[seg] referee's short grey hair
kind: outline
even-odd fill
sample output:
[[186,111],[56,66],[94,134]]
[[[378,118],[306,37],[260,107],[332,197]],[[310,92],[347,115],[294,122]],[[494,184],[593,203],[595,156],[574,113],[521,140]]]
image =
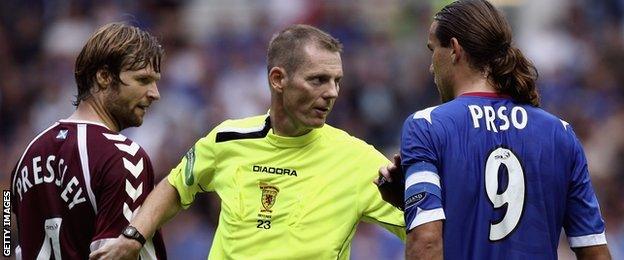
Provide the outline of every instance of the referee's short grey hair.
[[283,67],[291,76],[305,60],[303,53],[303,47],[309,43],[315,44],[319,47],[332,52],[342,52],[342,45],[340,41],[323,31],[313,26],[302,24],[296,24],[288,27],[273,36],[269,44],[267,55],[267,71],[269,71],[274,67]]

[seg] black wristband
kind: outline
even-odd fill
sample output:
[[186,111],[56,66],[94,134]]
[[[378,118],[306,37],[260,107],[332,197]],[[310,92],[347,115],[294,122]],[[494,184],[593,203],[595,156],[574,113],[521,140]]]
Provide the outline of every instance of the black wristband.
[[129,225],[123,230],[122,234],[124,237],[138,241],[141,245],[144,245],[146,241],[145,237],[134,227]]

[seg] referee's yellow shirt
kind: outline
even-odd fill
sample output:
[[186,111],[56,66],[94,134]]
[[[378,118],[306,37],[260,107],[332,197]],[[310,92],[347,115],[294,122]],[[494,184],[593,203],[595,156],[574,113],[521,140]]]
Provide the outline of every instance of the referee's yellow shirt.
[[195,144],[168,176],[168,180],[178,191],[182,205],[186,208],[193,202],[196,193],[215,191],[221,199],[221,212],[209,259],[349,259],[351,241],[358,223],[362,220],[379,224],[404,240],[405,236],[403,213],[389,204],[383,201],[373,181],[380,166],[390,162],[373,147],[343,131],[327,125],[299,137],[285,137],[274,135],[267,115],[237,120],[229,120],[224,122]]

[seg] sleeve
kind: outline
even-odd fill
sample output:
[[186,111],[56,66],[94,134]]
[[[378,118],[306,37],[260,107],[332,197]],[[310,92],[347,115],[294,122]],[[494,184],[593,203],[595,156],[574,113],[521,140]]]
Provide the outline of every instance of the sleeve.
[[214,191],[213,183],[215,168],[215,144],[216,131],[214,130],[207,136],[201,139],[190,148],[180,162],[170,173],[167,178],[169,182],[177,191],[180,197],[181,204],[185,209],[189,207],[194,200],[196,194],[200,192],[205,192]]
[[[140,149],[138,155],[134,156],[128,156],[127,154],[117,153],[111,159],[102,164],[102,170],[98,172],[97,189],[97,209],[96,222],[94,236],[90,245],[91,252],[95,251],[103,246],[108,242],[116,238],[129,223],[136,214],[147,197],[154,187],[154,171],[149,157],[143,149]],[[161,257],[165,254],[164,247],[159,231],[157,231],[153,238],[148,238],[140,253],[141,259],[157,259],[156,256]]]
[[434,221],[445,219],[445,215],[442,206],[442,197],[440,179],[437,166],[438,162],[435,140],[432,136],[432,125],[428,120],[409,117],[405,122],[402,130],[401,143],[401,154],[402,166],[405,172],[405,221],[408,231],[420,225]]
[[600,212],[598,201],[591,183],[586,158],[582,147],[575,135],[574,137],[574,152],[572,157],[573,161],[572,173],[571,173],[566,206],[566,211],[563,225],[571,247],[582,247],[606,244],[605,229],[605,224]]
[[110,239],[116,238],[129,223],[147,197],[153,186],[153,168],[149,158],[142,148],[136,156],[130,156],[124,153],[118,152],[113,154],[98,167],[96,180],[92,181],[97,203],[97,210],[95,228],[91,249],[99,248],[105,242]]
[[378,169],[390,163],[388,159],[374,148],[368,145],[369,149],[365,152],[366,156],[362,157],[358,163],[360,163],[361,172],[365,173],[366,178],[359,178],[360,187],[358,189],[359,192],[358,201],[359,208],[362,208],[363,221],[374,223],[379,225],[398,236],[401,240],[405,241],[406,237],[404,220],[402,211],[383,200],[379,191],[373,181],[378,175]]

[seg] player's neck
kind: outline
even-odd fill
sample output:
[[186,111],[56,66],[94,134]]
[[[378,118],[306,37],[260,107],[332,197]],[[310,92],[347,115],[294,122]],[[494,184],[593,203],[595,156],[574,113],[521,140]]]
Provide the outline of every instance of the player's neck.
[[481,92],[496,93],[496,89],[492,85],[490,81],[485,76],[480,73],[468,73],[461,77],[456,80],[457,83],[455,89],[455,96],[459,96],[463,94],[474,92]]
[[76,110],[68,119],[73,120],[79,120],[90,121],[100,123],[105,125],[109,129],[115,132],[119,132],[120,130],[110,114],[107,111],[101,103],[96,101],[95,98],[88,98],[90,99],[81,101]]

